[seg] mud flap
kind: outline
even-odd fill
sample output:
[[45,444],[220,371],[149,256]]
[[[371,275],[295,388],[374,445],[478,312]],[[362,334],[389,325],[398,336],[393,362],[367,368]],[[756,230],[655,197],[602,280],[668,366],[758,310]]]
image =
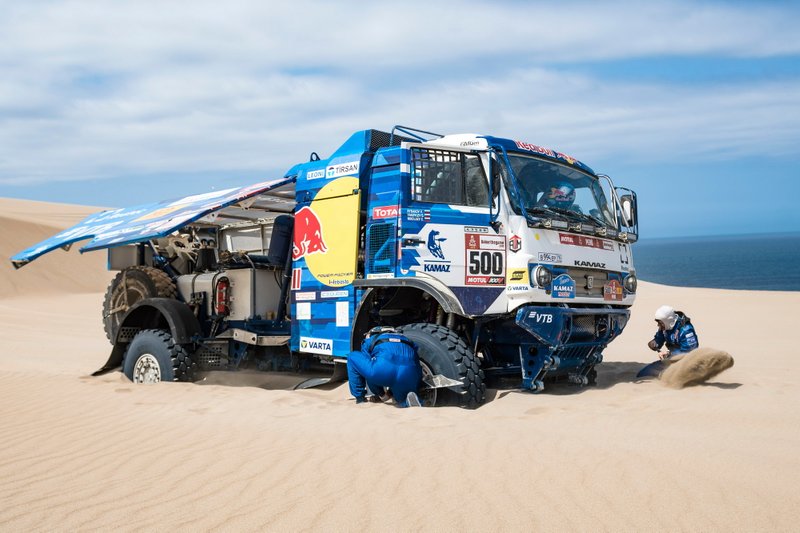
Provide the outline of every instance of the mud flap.
[[305,380],[293,387],[293,390],[299,390],[312,388],[324,385],[330,383],[342,382],[347,380],[347,371],[345,363],[334,363],[332,373],[330,377],[318,377]]
[[463,382],[449,378],[441,374],[434,375],[428,375],[423,377],[423,382],[431,389],[446,388],[463,385]]

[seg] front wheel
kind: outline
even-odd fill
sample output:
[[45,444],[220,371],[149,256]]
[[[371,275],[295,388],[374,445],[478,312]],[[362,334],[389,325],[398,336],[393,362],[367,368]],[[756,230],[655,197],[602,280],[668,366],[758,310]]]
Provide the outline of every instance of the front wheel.
[[162,330],[141,330],[132,340],[124,356],[122,365],[124,374],[135,383],[155,383],[163,381],[193,381],[197,365],[184,346],[176,344],[170,333]]
[[474,353],[455,332],[443,326],[425,323],[415,323],[397,329],[417,345],[424,378],[426,371],[432,374],[441,374],[449,378],[461,381],[461,385],[440,389],[429,389],[421,388],[421,399],[424,405],[441,405],[451,403],[467,408],[473,409],[485,402],[484,374]]

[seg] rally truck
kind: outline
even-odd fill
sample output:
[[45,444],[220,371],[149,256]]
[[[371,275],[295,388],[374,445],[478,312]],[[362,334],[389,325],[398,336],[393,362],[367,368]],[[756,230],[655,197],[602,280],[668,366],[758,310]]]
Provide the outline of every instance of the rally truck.
[[455,404],[472,409],[484,402],[487,382],[539,393],[548,382],[593,383],[606,346],[624,330],[638,286],[630,247],[638,238],[637,195],[568,155],[527,142],[477,134],[442,135],[398,125],[389,132],[366,130],[356,132],[326,159],[314,152],[306,162],[294,166],[280,179],[136,207],[104,211],[10,258],[18,268],[49,251],[89,239],[80,251],[107,249],[109,268],[118,272],[105,293],[102,322],[113,349],[103,371],[120,368],[133,382],[192,381],[201,370],[237,369],[247,365],[266,370],[297,370],[325,364],[331,376],[307,383],[312,385],[342,378],[349,352],[358,349],[366,333],[375,326],[394,326],[417,345],[423,372],[420,395],[427,405]]

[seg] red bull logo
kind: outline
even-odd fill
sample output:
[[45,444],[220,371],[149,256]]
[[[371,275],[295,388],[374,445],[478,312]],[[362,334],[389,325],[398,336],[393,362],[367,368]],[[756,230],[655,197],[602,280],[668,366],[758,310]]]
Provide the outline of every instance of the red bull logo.
[[323,254],[327,252],[327,247],[323,238],[320,220],[311,208],[306,206],[297,211],[295,215],[294,228],[294,236],[292,254],[292,259],[295,261],[307,255],[318,253]]

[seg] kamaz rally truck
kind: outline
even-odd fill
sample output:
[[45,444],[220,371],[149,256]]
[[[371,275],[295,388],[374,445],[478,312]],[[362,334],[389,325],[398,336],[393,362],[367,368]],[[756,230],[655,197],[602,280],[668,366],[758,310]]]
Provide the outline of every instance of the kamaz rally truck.
[[475,134],[439,135],[398,125],[389,133],[369,129],[355,133],[327,159],[312,153],[309,161],[292,167],[282,179],[154,204],[101,212],[10,259],[17,268],[52,250],[91,238],[81,251],[108,249],[108,267],[119,272],[106,292],[102,319],[113,348],[103,372],[120,367],[133,382],[193,380],[198,369],[234,369],[249,365],[268,370],[288,370],[327,365],[333,377],[309,382],[308,386],[342,377],[349,352],[359,348],[366,332],[376,326],[394,326],[418,346],[423,369],[422,400],[428,405],[454,404],[474,408],[484,402],[487,381],[539,392],[547,382],[562,381],[580,385],[593,383],[605,348],[625,327],[637,286],[630,248],[638,233],[635,192],[620,188],[573,157],[526,142]]

